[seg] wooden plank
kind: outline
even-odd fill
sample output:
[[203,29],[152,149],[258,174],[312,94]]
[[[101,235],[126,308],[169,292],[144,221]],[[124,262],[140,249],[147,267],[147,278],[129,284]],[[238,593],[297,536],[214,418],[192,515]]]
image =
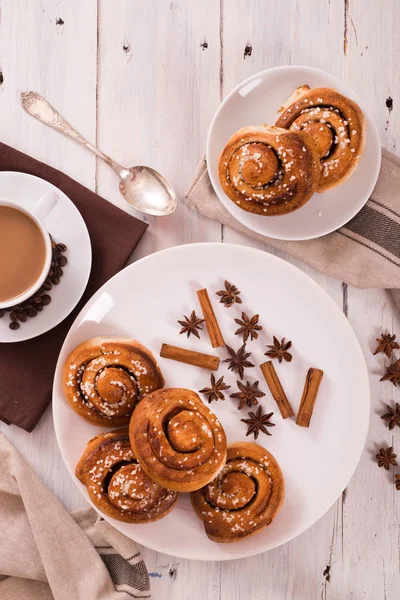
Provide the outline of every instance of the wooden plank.
[[[340,76],[343,60],[343,16],[341,3],[317,0],[305,2],[287,0],[279,2],[260,0],[250,2],[225,2],[223,28],[224,64],[224,94],[228,93],[236,85],[251,74],[264,69],[285,64],[305,64],[319,68],[324,68]],[[235,563],[222,563],[221,568],[221,600],[256,598],[264,584],[270,598],[318,598],[327,587],[326,568],[330,568],[333,553],[338,542],[342,508],[340,500],[337,505],[311,529],[285,546],[242,562],[239,570]],[[271,249],[225,228],[224,240],[258,247],[278,255],[301,268],[325,288],[341,308],[343,300],[341,283],[320,273],[280,252]],[[272,574],[265,582],[264,573]]]
[[[0,136],[1,140],[62,170],[89,187],[94,187],[95,159],[84,149],[25,114],[20,107],[20,92],[30,89],[38,91],[46,97],[89,139],[94,139],[96,130],[95,117],[96,82],[95,77],[96,53],[96,0],[91,0],[83,3],[78,0],[66,0],[55,3],[51,0],[41,0],[37,2],[0,0],[0,65],[3,80],[0,86],[0,104],[3,117],[0,122]],[[65,468],[56,442],[51,413],[49,408],[34,432],[30,435],[18,429],[1,424],[0,428],[30,462],[35,470],[58,496],[68,509],[72,509],[86,505]]]
[[[142,546],[141,551],[148,570],[153,599],[165,600],[220,600],[220,562],[189,561],[170,557],[163,554],[156,553]],[[188,539],[188,544],[192,543]],[[247,600],[244,596],[242,600]]]
[[[208,126],[219,102],[219,11],[212,0],[189,2],[163,2],[140,0],[134,2],[120,2],[116,12],[114,2],[101,0],[99,16],[99,47],[98,144],[107,152],[124,164],[148,164],[158,169],[170,180],[181,200],[201,157],[205,154],[205,142]],[[203,219],[180,204],[175,214],[165,218],[149,218],[151,227],[137,252],[136,258],[166,247],[188,242],[220,240],[220,226]],[[98,176],[99,191],[122,206],[115,176],[105,165],[99,165]]]
[[82,4],[76,0],[70,2],[66,0],[55,3],[51,0],[42,0],[38,2],[2,0],[0,4],[1,12],[0,56],[3,81],[0,87],[0,100],[3,112],[8,117],[1,120],[1,140],[62,170],[89,187],[93,185],[95,159],[87,150],[25,114],[20,107],[20,92],[28,90],[35,90],[42,94],[84,135],[94,140],[96,125],[95,98],[96,81],[95,76],[96,44],[96,0],[91,0]]
[[344,65],[346,80],[356,89],[371,111],[379,131],[382,144],[384,148],[399,155],[400,120],[399,116],[400,106],[400,81],[398,75],[400,48],[400,6],[396,0],[387,0],[384,4],[359,0],[349,0],[346,21],[347,56]]
[[[377,467],[375,456],[381,446],[393,445],[400,457],[400,439],[397,432],[390,432],[380,417],[385,409],[385,403],[399,402],[398,391],[391,383],[379,383],[379,379],[389,361],[385,361],[382,355],[372,356],[375,340],[382,331],[399,332],[399,315],[387,293],[381,290],[359,290],[348,288],[349,320],[356,333],[364,353],[370,375],[371,393],[371,423],[365,452],[348,489],[343,515],[343,534],[344,546],[342,571],[337,574],[332,573],[332,584],[336,585],[335,580],[342,580],[341,594],[344,599],[352,596],[389,599],[397,597],[400,589],[399,566],[400,554],[398,496],[393,483],[394,472],[400,472],[400,468],[391,469],[389,473]],[[345,44],[347,51],[344,66],[345,77],[361,96],[369,108],[377,125],[383,146],[398,154],[400,150],[396,147],[400,132],[400,122],[398,106],[400,99],[400,83],[398,75],[398,63],[400,55],[400,4],[394,0],[390,0],[384,4],[351,0],[346,3]]]
[[[219,103],[220,85],[219,4],[211,0],[160,2],[154,0],[120,1],[117,9],[111,0],[99,0],[98,123],[97,140],[100,147],[123,164],[148,164],[159,170],[171,181],[181,199],[204,152],[208,125]],[[190,598],[196,600],[205,597],[216,600],[219,596],[219,564],[212,565],[176,559],[142,548],[150,575],[153,598]],[[174,216],[148,220],[151,226],[135,255],[136,258],[169,246],[196,241],[220,241],[222,227],[202,218],[180,204]],[[105,165],[99,164],[97,182],[99,192],[123,208],[118,189],[116,176]]]
[[357,469],[348,487],[343,513],[343,537],[344,543],[342,569],[336,574],[332,570],[332,583],[336,586],[342,581],[343,598],[351,597],[350,592],[357,592],[359,597],[384,598],[397,598],[400,583],[398,566],[400,554],[398,496],[393,483],[394,473],[400,472],[399,468],[392,468],[388,473],[382,468],[378,468],[375,457],[380,447],[393,445],[399,457],[400,447],[398,431],[390,432],[380,417],[385,411],[386,403],[392,404],[399,401],[398,390],[389,382],[380,383],[379,379],[384,372],[384,367],[389,362],[381,355],[373,357],[372,353],[376,345],[375,339],[383,331],[399,331],[399,318],[390,299],[383,290],[359,290],[349,287],[349,320],[356,333],[365,357],[370,377],[371,399],[371,423],[364,453]]

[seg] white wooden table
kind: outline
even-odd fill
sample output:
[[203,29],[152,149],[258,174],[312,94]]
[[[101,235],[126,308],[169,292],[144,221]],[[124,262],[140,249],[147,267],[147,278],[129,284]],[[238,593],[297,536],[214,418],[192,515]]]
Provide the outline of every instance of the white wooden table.
[[[304,64],[328,70],[348,81],[368,105],[378,125],[383,146],[395,152],[400,132],[400,2],[396,0],[91,0],[0,0],[0,140],[60,169],[122,207],[115,175],[86,151],[21,112],[19,93],[32,88],[50,100],[84,135],[123,164],[150,164],[169,177],[181,198],[204,151],[208,125],[221,99],[241,80],[262,69],[285,64]],[[400,597],[399,549],[400,492],[394,491],[393,476],[378,468],[372,459],[381,443],[392,443],[400,456],[400,431],[389,432],[378,417],[384,403],[400,397],[395,387],[377,382],[383,362],[370,354],[380,330],[399,331],[399,322],[390,297],[381,290],[356,290],[298,264],[328,291],[347,316],[362,345],[371,375],[372,413],[370,432],[363,458],[348,488],[318,524],[284,547],[246,560],[213,564],[174,559],[143,548],[155,599],[226,600],[315,600],[391,600]],[[69,510],[85,504],[64,466],[55,441],[51,412],[47,411],[32,435],[2,424],[1,427]],[[251,244],[249,240],[202,218],[180,205],[175,215],[164,219],[149,219],[151,225],[134,259],[169,246],[191,242],[215,241]]]

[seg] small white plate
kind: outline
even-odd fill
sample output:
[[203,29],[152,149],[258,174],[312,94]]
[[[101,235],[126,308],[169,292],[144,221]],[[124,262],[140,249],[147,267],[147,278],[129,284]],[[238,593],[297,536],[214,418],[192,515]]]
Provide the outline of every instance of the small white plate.
[[[56,435],[64,461],[77,486],[88,500],[86,489],[74,476],[75,467],[88,441],[102,429],[85,422],[70,408],[62,393],[62,370],[67,354],[82,341],[97,335],[124,335],[134,337],[150,348],[157,358],[162,342],[169,343],[226,358],[225,348],[212,349],[206,332],[197,340],[180,335],[177,320],[194,309],[201,315],[196,290],[207,287],[227,344],[238,349],[242,341],[234,334],[237,327],[233,320],[244,310],[249,316],[259,312],[263,329],[258,340],[246,344],[255,366],[265,361],[265,345],[272,343],[272,334],[293,340],[293,361],[275,366],[295,412],[298,408],[307,370],[312,366],[322,368],[325,372],[309,430],[298,427],[292,419],[283,420],[268,390],[258,366],[245,370],[245,380],[260,380],[260,388],[267,394],[260,401],[264,411],[274,411],[272,436],[260,435],[257,441],[271,451],[279,462],[286,480],[285,500],[281,511],[271,525],[256,535],[233,544],[217,544],[207,538],[203,525],[191,508],[189,494],[180,494],[177,505],[169,515],[158,522],[140,525],[123,523],[102,515],[119,530],[136,541],[157,551],[183,558],[205,560],[225,560],[250,556],[276,547],[290,540],[315,523],[336,500],[350,480],[362,453],[368,429],[370,408],[368,376],[360,346],[346,318],[325,291],[299,269],[273,255],[251,248],[227,244],[204,243],[175,247],[149,256],[131,265],[109,280],[92,298],[77,318],[65,340],[56,369],[53,391],[53,412]],[[237,411],[237,401],[229,398],[229,394],[236,391],[236,376],[227,370],[227,364],[222,362],[218,372],[232,386],[223,401],[213,402],[210,407],[224,426],[229,442],[246,439],[246,427],[239,419],[247,417],[248,410]],[[211,372],[165,359],[158,359],[168,387],[185,387],[197,391],[209,385]],[[225,308],[214,293],[222,288],[225,277],[242,290],[243,304]]]
[[55,191],[59,196],[58,203],[44,221],[45,227],[57,242],[61,242],[67,245],[66,256],[69,260],[59,285],[53,287],[50,293],[52,302],[33,318],[29,318],[15,331],[9,328],[9,318],[6,314],[0,321],[0,342],[18,342],[36,337],[53,328],[66,318],[77,304],[85,289],[89,278],[92,258],[90,239],[84,220],[78,210],[69,198],[60,190],[50,183],[40,178],[28,174],[16,172],[0,172],[0,197],[14,202],[25,208],[31,208],[39,198],[51,190]]
[[[246,227],[262,235],[283,240],[302,240],[320,237],[339,228],[355,216],[368,200],[376,184],[381,164],[381,149],[378,132],[369,111],[361,99],[344,81],[328,73],[313,68],[301,66],[286,66],[271,69],[258,73],[241,83],[223,101],[214,117],[209,130],[206,153],[208,170],[212,185],[218,197],[230,214]],[[298,210],[287,215],[267,217],[252,214],[239,208],[225,195],[220,184],[218,174],[218,163],[220,154],[229,138],[240,128],[247,125],[274,124],[279,116],[277,111],[287,100],[295,89],[305,83],[313,87],[331,87],[358,103],[364,114],[366,120],[367,136],[365,151],[356,170],[346,182],[326,192],[314,194],[307,204]]]

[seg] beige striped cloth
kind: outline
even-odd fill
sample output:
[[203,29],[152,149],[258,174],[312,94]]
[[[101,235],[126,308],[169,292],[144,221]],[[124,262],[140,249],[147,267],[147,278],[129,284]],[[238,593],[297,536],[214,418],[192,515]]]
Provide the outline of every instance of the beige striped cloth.
[[186,204],[191,208],[207,218],[217,221],[251,238],[288,253],[293,257],[306,263],[318,270],[356,287],[365,288],[390,288],[399,307],[400,306],[400,159],[384,151],[382,159],[382,165],[378,181],[370,199],[357,215],[342,228],[326,236],[312,240],[291,242],[272,239],[253,232],[234,219],[218,199],[212,187],[208,174],[205,159],[199,165],[185,198]]
[[29,466],[6,437],[0,433],[0,600],[116,600],[151,599],[148,574],[139,550],[135,543],[116,530],[89,508],[69,513],[65,509]]

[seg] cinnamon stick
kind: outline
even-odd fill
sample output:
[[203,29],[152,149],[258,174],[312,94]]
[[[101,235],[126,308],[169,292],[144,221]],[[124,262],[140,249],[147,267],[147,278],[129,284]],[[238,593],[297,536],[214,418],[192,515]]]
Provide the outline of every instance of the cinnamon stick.
[[306,378],[303,392],[299,409],[296,420],[296,424],[302,427],[309,427],[309,426],[318,392],[323,375],[323,371],[316,368],[309,368]]
[[273,364],[272,361],[268,361],[260,365],[261,370],[272,395],[280,411],[282,418],[285,419],[290,416],[294,416],[293,410],[284,391],[280,381]]
[[197,291],[198,297],[206,324],[208,332],[212,347],[215,348],[225,346],[225,342],[213,309],[208,294],[207,289],[202,289]]
[[207,369],[214,370],[218,370],[220,362],[220,357],[206,354],[181,348],[163,343],[159,354],[162,357]]

